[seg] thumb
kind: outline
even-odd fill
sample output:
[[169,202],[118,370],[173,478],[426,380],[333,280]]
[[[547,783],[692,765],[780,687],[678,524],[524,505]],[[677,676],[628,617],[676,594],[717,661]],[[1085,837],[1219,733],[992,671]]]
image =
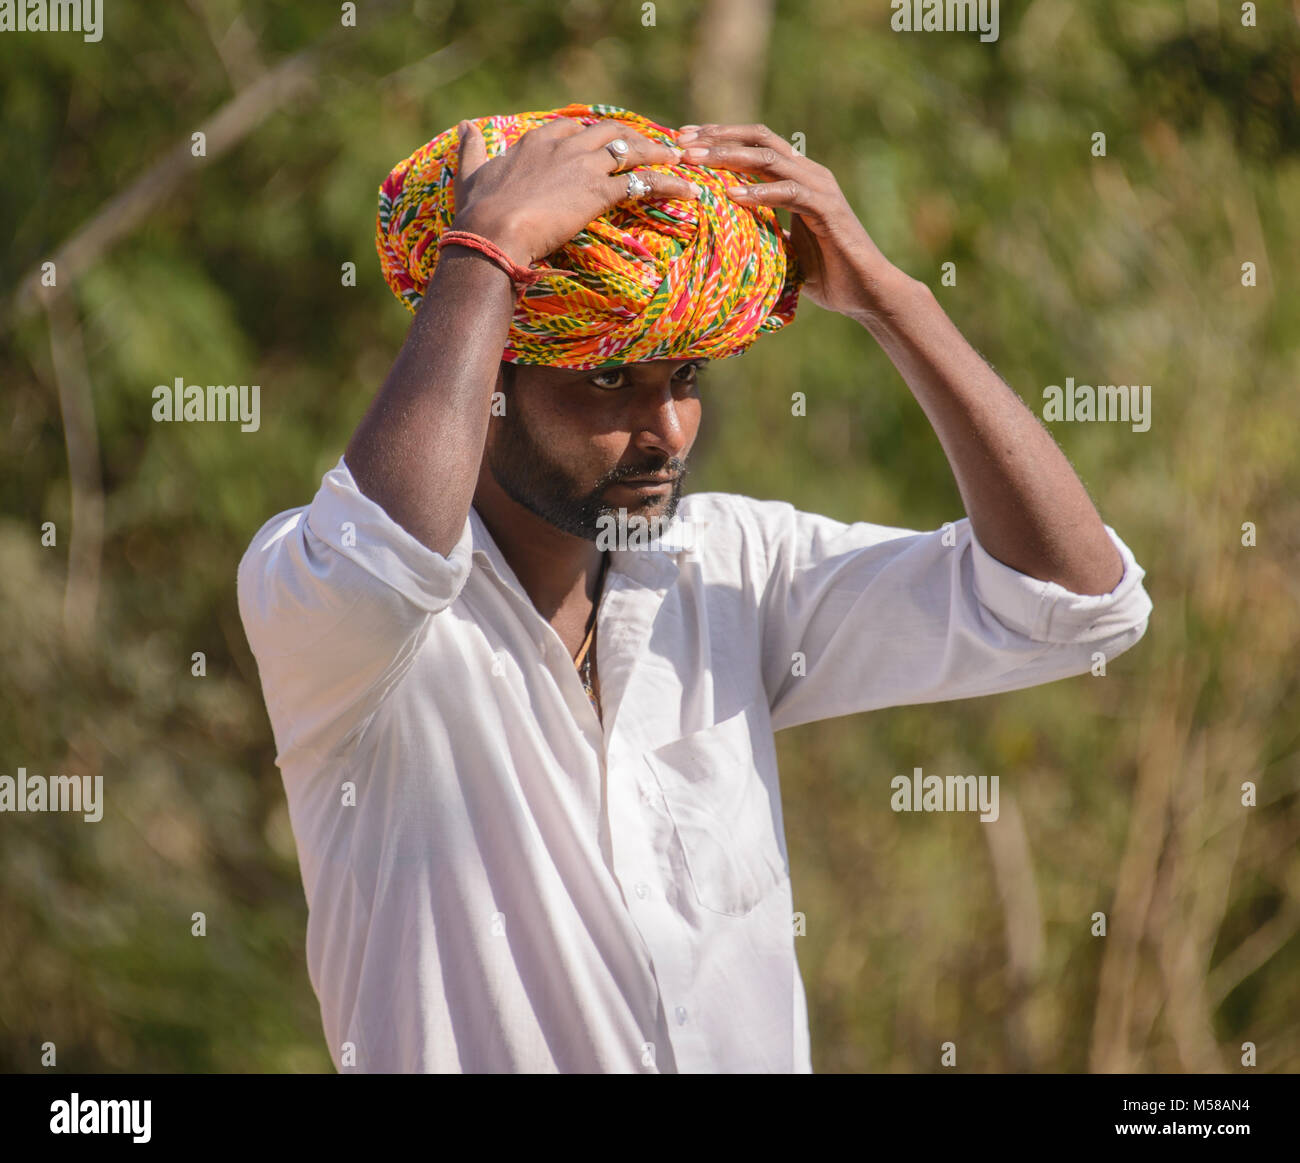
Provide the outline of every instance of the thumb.
[[486,142],[479,127],[472,121],[464,120],[457,126],[460,141],[457,177],[463,179],[469,176],[488,160]]

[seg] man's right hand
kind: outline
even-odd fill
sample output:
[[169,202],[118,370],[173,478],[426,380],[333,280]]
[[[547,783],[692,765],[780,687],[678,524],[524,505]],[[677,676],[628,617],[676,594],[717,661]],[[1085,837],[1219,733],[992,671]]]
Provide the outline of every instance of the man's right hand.
[[[696,184],[677,176],[638,167],[679,163],[682,151],[648,139],[617,120],[604,120],[588,126],[569,118],[556,118],[526,133],[502,154],[489,160],[483,135],[475,122],[460,122],[459,164],[453,191],[456,210],[453,228],[481,234],[496,243],[518,264],[525,267],[555,252],[595,219],[627,198],[628,172],[634,172],[652,188],[645,198],[697,199],[701,190]],[[618,138],[628,143],[628,152],[620,161],[605,147]]]

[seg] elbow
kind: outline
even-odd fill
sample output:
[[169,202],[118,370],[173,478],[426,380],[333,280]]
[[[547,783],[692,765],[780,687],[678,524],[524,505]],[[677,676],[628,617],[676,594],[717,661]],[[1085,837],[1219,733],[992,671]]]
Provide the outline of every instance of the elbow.
[[1149,624],[1149,616],[1144,616],[1120,632],[1108,639],[1104,644],[1100,652],[1108,659],[1115,658],[1131,649],[1144,637]]
[[1099,664],[1103,669],[1098,673],[1104,673],[1104,664],[1130,650],[1144,637],[1149,626],[1153,606],[1145,590],[1139,587],[1121,607],[1111,610],[1076,638],[1076,642],[1091,647],[1092,668],[1096,674]]

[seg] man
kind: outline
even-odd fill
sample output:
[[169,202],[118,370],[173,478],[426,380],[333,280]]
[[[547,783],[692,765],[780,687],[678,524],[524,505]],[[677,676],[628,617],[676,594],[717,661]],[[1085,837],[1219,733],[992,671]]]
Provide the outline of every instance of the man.
[[[382,188],[378,247],[389,283],[416,317],[391,373],[311,505],[275,517],[256,535],[239,569],[240,610],[260,668],[309,900],[308,960],[333,1061],[343,1071],[810,1072],[806,1003],[794,955],[791,890],[772,732],[866,709],[1002,692],[1085,672],[1097,650],[1112,658],[1142,637],[1151,607],[1132,553],[1103,523],[1052,438],[958,333],[926,288],[886,262],[829,174],[763,126],[704,126],[676,134],[622,109],[572,105],[557,111],[460,123],[399,165]],[[780,503],[721,493],[680,495],[702,408],[696,370],[790,321],[799,294],[859,321],[886,350],[929,418],[952,466],[969,517],[932,533],[842,523]],[[647,528],[662,517],[648,546],[620,538]],[[793,213],[788,233],[776,223],[773,206]]]

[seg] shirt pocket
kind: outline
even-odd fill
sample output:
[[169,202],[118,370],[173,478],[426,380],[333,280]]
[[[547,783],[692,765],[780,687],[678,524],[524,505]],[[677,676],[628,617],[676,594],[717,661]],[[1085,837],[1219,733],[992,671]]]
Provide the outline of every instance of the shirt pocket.
[[[753,704],[729,718],[650,752],[644,756],[660,788],[682,852],[695,897],[704,909],[730,916],[744,916],[753,910],[774,887],[789,875],[778,837],[779,809],[757,764],[754,731],[765,729]],[[770,773],[775,786],[775,769]]]

